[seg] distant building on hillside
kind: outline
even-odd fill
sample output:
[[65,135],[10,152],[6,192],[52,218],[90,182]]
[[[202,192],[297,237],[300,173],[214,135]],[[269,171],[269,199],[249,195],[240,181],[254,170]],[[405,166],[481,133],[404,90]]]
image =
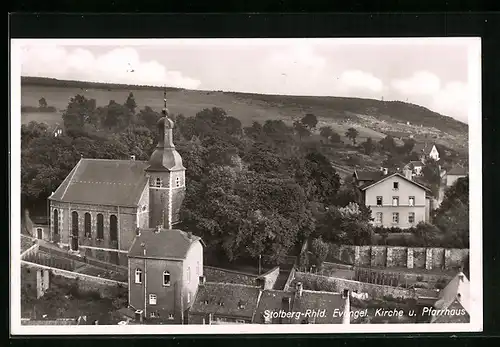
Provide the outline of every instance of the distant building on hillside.
[[409,163],[404,166],[403,171],[410,171],[412,176],[412,177],[417,176],[417,177],[422,175],[422,170],[424,166],[425,165],[421,162],[423,161],[410,161]]
[[436,161],[440,161],[440,152],[437,147],[436,144],[422,143],[416,143],[413,148],[412,151],[418,155],[420,160],[424,163],[426,159],[430,158]]

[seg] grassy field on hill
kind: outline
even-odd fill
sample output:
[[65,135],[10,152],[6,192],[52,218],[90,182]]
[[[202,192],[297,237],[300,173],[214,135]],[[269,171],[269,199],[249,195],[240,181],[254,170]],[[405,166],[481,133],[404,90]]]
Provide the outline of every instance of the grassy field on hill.
[[[289,124],[309,113],[315,114],[319,121],[318,126],[329,125],[342,136],[343,142],[350,143],[343,135],[349,127],[354,127],[359,131],[358,143],[371,136],[374,141],[385,137],[386,131],[398,131],[414,135],[418,142],[430,140],[458,150],[467,149],[467,138],[468,126],[451,118],[438,114],[420,106],[399,102],[386,102],[377,100],[350,98],[266,95],[215,91],[199,91],[169,88],[167,96],[170,113],[192,116],[204,108],[221,107],[229,114],[239,119],[245,127],[255,121],[264,122],[269,119],[281,119]],[[133,86],[106,84],[96,84],[85,82],[23,77],[22,81],[21,96],[22,106],[37,106],[39,98],[44,97],[49,105],[54,107],[59,111],[52,113],[22,113],[22,123],[37,121],[51,124],[63,122],[61,116],[71,97],[79,94],[91,99],[95,99],[98,106],[106,106],[111,99],[121,104],[125,101],[129,93],[133,91],[139,110],[148,105],[159,112],[163,105],[162,89],[157,87]]]

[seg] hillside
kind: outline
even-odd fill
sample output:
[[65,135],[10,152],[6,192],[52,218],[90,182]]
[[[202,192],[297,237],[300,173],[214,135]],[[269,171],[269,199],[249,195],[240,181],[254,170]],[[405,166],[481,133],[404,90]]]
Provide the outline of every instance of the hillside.
[[[169,109],[172,113],[193,116],[201,109],[214,106],[223,108],[231,115],[241,120],[244,125],[248,125],[255,121],[263,122],[268,119],[281,119],[289,123],[307,113],[313,113],[319,120],[319,126],[330,125],[342,136],[348,127],[355,127],[360,133],[359,142],[368,137],[378,140],[390,133],[400,134],[404,136],[412,135],[417,142],[433,141],[461,152],[467,151],[468,125],[420,106],[396,101],[384,101],[354,98],[266,95],[232,92],[191,90],[168,88],[168,101]],[[62,122],[61,113],[65,108],[70,98],[78,94],[95,99],[98,106],[107,105],[109,101],[124,102],[129,92],[133,92],[139,108],[147,106],[160,110],[163,104],[161,87],[139,86],[60,80],[48,78],[22,77],[21,84],[21,92],[22,106],[37,106],[39,98],[44,97],[49,105],[56,108],[57,112],[50,113],[22,112],[22,122],[26,123],[33,120],[54,123]]]

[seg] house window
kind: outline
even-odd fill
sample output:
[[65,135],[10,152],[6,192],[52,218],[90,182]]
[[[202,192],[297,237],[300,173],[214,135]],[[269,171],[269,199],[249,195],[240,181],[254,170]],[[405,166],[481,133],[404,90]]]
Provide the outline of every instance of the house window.
[[392,200],[393,198],[393,204],[391,205],[395,206],[399,206],[399,197],[393,197]]
[[382,206],[383,204],[383,197],[381,196],[377,196],[376,198],[377,206]]
[[415,221],[415,213],[413,212],[409,212],[408,218],[408,222],[411,224],[413,224]]
[[399,214],[398,212],[394,212],[393,215],[393,223],[398,224],[399,222]]
[[415,202],[415,197],[411,196],[409,198],[409,206],[414,206]]
[[381,212],[377,212],[376,215],[375,222],[380,224],[383,223],[383,213]]
[[399,182],[393,182],[393,188],[394,190],[398,190],[399,188]]
[[86,212],[84,216],[84,236],[90,238],[91,236],[91,217],[90,213]]
[[154,294],[150,294],[149,297],[149,304],[152,305],[156,305],[157,303],[157,296]]
[[180,187],[180,178],[178,177],[176,177],[176,187]]
[[157,177],[159,178],[156,178],[155,185],[157,187],[161,187],[162,185],[162,183],[161,178]]
[[151,312],[150,314],[150,318],[159,318],[159,314],[156,312]]
[[164,271],[163,274],[163,286],[170,286],[170,273],[168,271]]
[[187,303],[190,303],[191,301],[191,294],[189,291],[187,294]]
[[191,275],[190,271],[190,267],[188,267],[187,270],[187,282],[190,283]]
[[236,323],[245,324],[246,323],[245,320],[236,320]]
[[98,215],[97,213],[97,233],[96,238],[100,240],[103,240],[104,236],[104,221],[103,214],[99,213]]
[[142,282],[142,270],[140,269],[136,269],[135,272],[135,283],[137,284],[141,284]]
[[173,320],[174,319],[174,315],[173,314],[169,314],[168,317],[169,320]]

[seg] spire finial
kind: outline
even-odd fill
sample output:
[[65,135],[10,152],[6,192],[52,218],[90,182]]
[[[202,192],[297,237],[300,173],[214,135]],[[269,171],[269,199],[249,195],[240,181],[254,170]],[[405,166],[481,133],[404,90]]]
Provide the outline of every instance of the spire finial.
[[168,117],[167,99],[167,93],[166,86],[164,86],[164,106],[162,112],[164,116]]

